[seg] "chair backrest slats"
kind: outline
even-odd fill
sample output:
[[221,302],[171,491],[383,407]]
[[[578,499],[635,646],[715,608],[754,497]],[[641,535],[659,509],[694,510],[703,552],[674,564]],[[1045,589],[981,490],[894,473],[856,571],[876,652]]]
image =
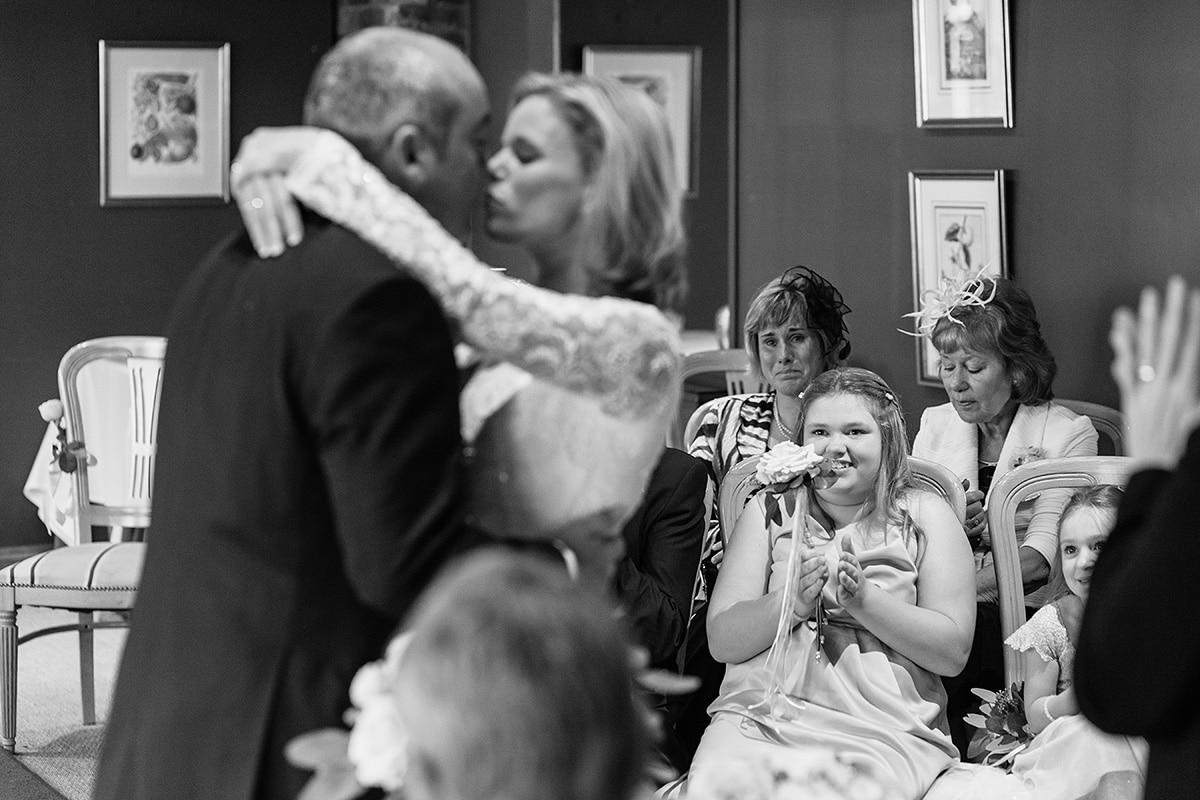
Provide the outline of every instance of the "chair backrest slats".
[[1055,398],[1056,403],[1080,415],[1088,416],[1099,434],[1108,439],[1111,443],[1114,455],[1120,456],[1125,455],[1124,444],[1125,424],[1123,414],[1116,409],[1099,404],[1086,401]]
[[[75,501],[74,513],[80,543],[90,542],[92,525],[143,528],[149,526],[158,415],[166,339],[153,336],[117,336],[88,340],[70,348],[59,364],[59,389],[64,408],[68,440],[83,449],[78,468],[71,474]],[[105,490],[99,498],[93,490],[102,484]]]
[[683,432],[693,411],[690,404],[696,402],[696,391],[688,391],[688,381],[704,374],[719,374],[724,383],[725,395],[744,394],[772,391],[770,385],[752,378],[749,371],[749,357],[743,349],[725,349],[695,352],[685,355],[682,379],[685,388],[680,399],[689,405],[680,409],[679,419],[668,434],[668,445],[685,450],[691,441]]

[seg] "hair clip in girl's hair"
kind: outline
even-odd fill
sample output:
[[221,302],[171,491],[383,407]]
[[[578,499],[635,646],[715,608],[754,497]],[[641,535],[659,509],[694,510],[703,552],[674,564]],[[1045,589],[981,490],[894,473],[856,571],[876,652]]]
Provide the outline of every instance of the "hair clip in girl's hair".
[[882,394],[888,402],[893,405],[898,405],[896,401],[895,396],[890,391],[886,391]]
[[921,309],[902,316],[916,319],[916,332],[899,331],[911,336],[930,338],[937,323],[945,317],[957,324],[964,325],[960,320],[953,316],[953,312],[960,308],[972,306],[985,307],[995,296],[997,284],[993,276],[986,274],[991,265],[985,265],[973,274],[964,272],[958,279],[942,276],[937,288],[926,290],[921,297]]

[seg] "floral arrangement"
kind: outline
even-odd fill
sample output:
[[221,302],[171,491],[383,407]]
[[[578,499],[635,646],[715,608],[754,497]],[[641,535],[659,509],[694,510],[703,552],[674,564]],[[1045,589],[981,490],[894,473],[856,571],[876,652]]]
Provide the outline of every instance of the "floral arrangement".
[[968,758],[974,760],[982,758],[983,763],[1007,769],[1011,768],[1011,760],[1028,746],[1034,735],[1030,729],[1026,718],[1021,687],[1015,683],[997,692],[976,688],[970,690],[982,699],[979,714],[967,714],[963,720],[978,729],[968,748]]
[[872,774],[859,766],[848,763],[829,750],[806,758],[792,753],[784,757],[756,760],[740,759],[718,760],[701,767],[689,778],[684,800],[843,800],[850,797],[859,800],[893,800],[897,796]]
[[81,442],[68,442],[64,417],[65,411],[63,403],[58,399],[51,399],[40,404],[38,408],[40,415],[44,422],[55,424],[57,428],[57,443],[52,447],[53,458],[62,473],[74,473],[82,462],[89,466],[96,464],[95,458],[87,454]]
[[350,699],[354,706],[347,714],[347,722],[353,724],[347,748],[347,755],[354,768],[357,781],[363,786],[378,786],[390,791],[402,787],[408,766],[407,750],[408,738],[405,722],[401,717],[391,688],[397,683],[399,661],[410,639],[406,636],[398,636],[390,642],[383,660],[368,663],[359,669],[350,686]]
[[822,474],[823,468],[827,463],[823,456],[816,453],[815,448],[811,445],[800,446],[790,441],[784,441],[769,450],[761,456],[756,469],[755,483],[768,493],[765,502],[767,519],[781,525],[783,517],[779,504],[782,499],[788,516],[794,515],[800,488],[809,480]]
[[408,732],[392,692],[397,680],[399,661],[410,638],[402,635],[391,640],[383,660],[366,663],[355,675],[349,691],[353,707],[345,715],[347,724],[354,726],[349,732],[339,728],[327,728],[309,732],[292,739],[287,745],[286,757],[294,766],[314,771],[301,796],[323,800],[351,800],[360,796],[366,787],[379,787],[388,792],[388,797],[399,797],[408,769]]

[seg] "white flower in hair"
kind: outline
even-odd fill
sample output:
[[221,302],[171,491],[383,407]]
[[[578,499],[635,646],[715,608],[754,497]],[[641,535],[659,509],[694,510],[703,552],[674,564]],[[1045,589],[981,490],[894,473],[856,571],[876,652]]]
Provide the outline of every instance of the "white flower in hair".
[[368,663],[360,669],[351,683],[350,698],[356,709],[348,713],[354,719],[346,754],[354,767],[355,778],[360,785],[366,787],[381,787],[389,791],[399,789],[403,784],[408,765],[407,745],[408,741],[407,729],[392,692],[397,680],[398,663],[409,638],[402,635],[391,642],[384,660]]
[[45,401],[38,406],[38,410],[41,417],[46,423],[57,422],[64,416],[64,408],[63,403],[58,398]]
[[988,274],[991,265],[985,265],[974,273],[963,273],[958,279],[942,276],[936,289],[929,289],[921,294],[921,309],[902,316],[916,319],[916,332],[899,331],[908,335],[929,338],[938,322],[945,317],[960,325],[964,324],[951,314],[956,309],[969,306],[985,307],[995,297],[996,285],[994,280],[987,281],[983,279],[995,277]]

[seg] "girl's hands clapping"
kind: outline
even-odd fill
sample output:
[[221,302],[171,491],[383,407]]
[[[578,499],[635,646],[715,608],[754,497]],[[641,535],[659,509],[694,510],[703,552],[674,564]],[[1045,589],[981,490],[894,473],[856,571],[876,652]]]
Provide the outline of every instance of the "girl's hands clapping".
[[850,535],[845,535],[841,542],[841,552],[838,563],[836,581],[838,602],[851,613],[860,608],[874,589],[873,584],[865,578],[864,572],[859,562]]
[[[793,621],[798,622],[811,617],[815,611],[817,599],[829,576],[829,568],[824,554],[820,549],[806,547],[801,543],[802,549],[796,577],[797,589],[792,609]],[[776,540],[772,550],[772,560],[770,586],[782,588],[785,584],[787,574],[788,564],[795,542],[791,536],[783,536]]]

